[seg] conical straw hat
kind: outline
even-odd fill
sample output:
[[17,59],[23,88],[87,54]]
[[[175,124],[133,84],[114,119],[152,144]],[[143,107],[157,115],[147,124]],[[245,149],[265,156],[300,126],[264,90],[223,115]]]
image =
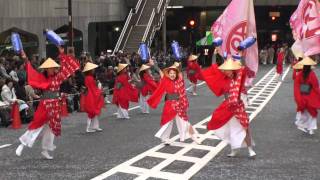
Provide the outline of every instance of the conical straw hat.
[[303,65],[299,63],[297,63],[291,68],[298,70],[299,70],[303,69]]
[[49,58],[45,61],[45,62],[41,64],[39,68],[42,69],[55,68],[59,68],[60,66],[60,65],[56,63],[53,59]]
[[298,62],[303,65],[308,65],[313,66],[317,64],[316,62],[309,57],[305,57],[302,61]]
[[177,68],[182,64],[178,62],[174,62],[173,66],[177,67]]
[[129,65],[127,64],[123,64],[119,63],[118,66],[117,73],[118,73],[124,69]]
[[98,67],[99,66],[95,64],[90,62],[87,62],[85,65],[85,66],[82,72],[86,72],[94,69]]
[[239,70],[241,67],[241,63],[237,62],[230,58],[226,60],[223,64],[218,67],[218,69],[223,70]]
[[139,70],[139,73],[145,70],[150,69],[150,66],[143,64]]
[[190,55],[188,59],[189,61],[193,61],[199,58],[197,57],[199,56],[194,55]]

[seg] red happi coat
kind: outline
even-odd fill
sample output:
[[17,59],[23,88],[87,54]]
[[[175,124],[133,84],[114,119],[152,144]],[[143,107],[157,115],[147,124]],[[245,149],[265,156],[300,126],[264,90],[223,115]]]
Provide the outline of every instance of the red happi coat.
[[[316,75],[315,72],[311,71],[307,79],[305,81],[303,78],[303,73],[301,72],[298,73],[294,82],[294,96],[297,106],[297,111],[302,113],[305,109],[306,110],[312,115],[310,116],[316,117],[317,115],[317,109],[320,109],[320,92],[318,80]],[[311,85],[311,90],[310,94],[307,95],[301,94],[300,89],[300,85],[303,83]]]
[[[128,74],[125,72],[123,72],[117,76],[115,82],[113,97],[112,103],[124,109],[128,109],[129,107],[129,101],[134,102],[138,102],[138,97],[139,91],[129,83],[130,78]],[[119,90],[117,87],[117,83],[121,83],[122,86]]]
[[157,108],[157,107],[161,100],[163,96],[163,95],[168,94],[178,93],[179,95],[179,100],[166,100],[163,109],[160,126],[161,125],[162,126],[167,123],[173,120],[174,120],[175,116],[178,115],[184,120],[187,121],[188,119],[187,112],[189,104],[188,101],[186,94],[183,78],[181,77],[174,81],[165,76],[165,77],[162,78],[158,87],[152,95],[147,101],[147,102],[151,108]]
[[[63,54],[60,54],[60,71],[55,75],[47,78],[42,74],[36,71],[32,66],[30,62],[27,62],[26,67],[28,84],[35,88],[40,89],[46,91],[50,91],[57,92],[60,90],[60,86],[64,80],[65,80],[77,70],[81,67],[78,62],[74,57]],[[29,125],[28,129],[31,130],[36,129],[42,126],[48,122],[51,129],[55,136],[61,135],[61,98],[55,99],[44,99],[40,100],[40,102],[36,111],[34,114],[34,119]]]
[[277,68],[276,69],[278,74],[282,74],[283,72],[283,66],[284,56],[285,56],[284,52],[279,52],[277,56]]
[[96,116],[100,115],[102,107],[104,106],[104,101],[103,94],[102,90],[97,87],[96,82],[93,76],[94,75],[87,75],[85,78],[85,85],[87,89],[87,93],[84,96],[84,109],[88,116],[88,117],[92,119],[93,118]]
[[144,84],[142,88],[141,87],[141,92],[142,96],[146,96],[153,93],[157,88],[158,85],[153,78],[148,72],[147,72],[143,74],[142,81]]
[[[213,88],[216,95],[216,92],[222,93],[226,93],[230,96],[220,104],[220,106],[213,112],[212,117],[207,126],[207,130],[213,130],[221,128],[224,124],[225,125],[234,115],[236,118],[244,128],[247,128],[249,124],[249,119],[247,114],[245,111],[244,103],[241,99],[241,93],[245,93],[245,86],[246,72],[247,72],[245,68],[242,68],[236,72],[236,78],[227,80],[221,75],[221,79],[216,79],[221,86],[216,85],[212,87],[213,81],[208,84],[211,90]],[[225,84],[227,84],[228,88],[224,87]]]
[[[186,70],[188,79],[193,83],[196,84],[198,80],[203,80],[202,76],[201,75],[201,69],[199,65],[196,60],[192,61],[188,61],[187,67]],[[192,71],[196,72],[193,74],[190,72]]]

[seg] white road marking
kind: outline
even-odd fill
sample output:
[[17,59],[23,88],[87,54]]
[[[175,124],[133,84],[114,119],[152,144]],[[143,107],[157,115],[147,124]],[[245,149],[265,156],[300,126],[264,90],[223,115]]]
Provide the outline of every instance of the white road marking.
[[[172,141],[171,146],[177,146],[183,148],[174,154],[159,152],[157,151],[164,147],[164,144],[158,145],[142,153],[123,163],[92,179],[93,180],[100,180],[105,179],[119,172],[130,174],[139,176],[135,180],[144,180],[150,178],[149,177],[173,180],[184,180],[189,179],[198,172],[212,159],[222,150],[227,146],[227,142],[221,141],[215,146],[201,145],[193,143],[176,142],[180,137],[177,135],[170,139]],[[251,97],[251,101],[257,101],[253,104],[249,105],[249,109],[253,109],[249,117],[251,122],[270,100],[280,87],[283,82],[277,82],[275,68],[272,68],[255,86],[248,91],[248,96]],[[194,164],[182,174],[162,171],[164,168],[176,160],[191,162]],[[165,159],[163,161],[150,169],[132,166],[134,163],[146,157],[152,157]],[[191,157],[184,155],[184,154],[193,149],[205,150],[209,152],[202,158]],[[204,134],[199,134],[199,139],[202,143],[205,140],[214,140],[218,141],[218,138],[214,135],[212,131],[208,131]],[[206,123],[211,119],[211,115],[196,124],[194,127],[200,129],[206,129]],[[291,67],[288,67],[285,72],[283,77],[286,77]],[[265,92],[266,88],[270,91]],[[250,93],[254,91],[254,95]]]
[[5,145],[1,145],[0,148],[0,149],[8,147],[12,145],[13,144],[3,144]]
[[[138,106],[134,106],[134,107],[128,109],[128,111],[134,110],[140,108],[139,104]],[[204,80],[203,82],[197,84],[197,86],[201,86],[201,85],[205,84]],[[187,88],[186,91],[190,90],[193,86],[191,86]],[[117,115],[119,113],[115,112],[117,113],[113,113],[113,115]]]

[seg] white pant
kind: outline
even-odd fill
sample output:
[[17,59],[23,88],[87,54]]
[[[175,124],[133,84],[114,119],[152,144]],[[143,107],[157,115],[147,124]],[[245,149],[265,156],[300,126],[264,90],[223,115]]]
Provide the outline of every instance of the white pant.
[[129,119],[130,118],[128,114],[128,110],[126,109],[121,108],[121,106],[118,106],[117,114],[117,118],[122,119]]
[[88,128],[93,129],[99,129],[100,128],[99,123],[98,116],[95,116],[95,117],[91,119],[89,117],[88,120],[88,126],[89,124]]
[[56,147],[53,143],[54,143],[54,139],[55,135],[52,132],[48,125],[45,125],[37,129],[31,130],[27,130],[19,139],[22,144],[31,148],[42,130],[44,129],[43,133],[42,142],[42,148],[43,150],[54,151]]
[[[240,123],[235,117],[232,117],[225,125],[220,128],[213,131],[216,136],[225,141],[231,146],[231,149],[236,149],[244,147],[247,147],[247,144],[245,143],[246,131]],[[252,143],[253,145],[253,140]]]
[[139,102],[140,108],[143,114],[144,113],[149,113],[149,105],[147,103],[148,96],[143,96],[141,93],[140,95]]
[[[184,140],[189,138],[192,136],[189,131],[190,126],[192,128],[194,133],[197,134],[197,132],[188,121],[183,120],[182,118],[177,115],[176,115],[175,119],[176,123],[180,138],[180,141],[184,141]],[[163,125],[160,129],[155,135],[155,137],[157,137],[161,139],[162,141],[166,141],[169,140],[170,136],[173,126],[173,122],[174,120],[171,121]]]
[[301,128],[309,130],[316,130],[317,128],[317,119],[312,117],[306,110],[305,112],[301,113],[302,112],[297,112],[296,119],[295,123],[298,128]]

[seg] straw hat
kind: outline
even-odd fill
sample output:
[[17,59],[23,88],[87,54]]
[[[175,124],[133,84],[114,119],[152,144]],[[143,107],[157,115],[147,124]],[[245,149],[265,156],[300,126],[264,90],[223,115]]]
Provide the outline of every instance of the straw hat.
[[117,74],[118,73],[124,69],[129,65],[127,64],[123,64],[119,63],[117,70]]
[[302,70],[303,69],[303,65],[299,63],[297,63],[291,68],[298,70]]
[[39,68],[42,69],[55,68],[59,68],[60,66],[60,65],[56,63],[53,59],[49,58],[45,61],[45,62],[41,64]]
[[139,70],[139,73],[143,71],[151,68],[150,66],[143,64]]
[[175,70],[177,74],[177,77],[179,72],[180,72],[177,66],[175,64],[169,67],[164,69],[163,72],[165,76],[169,77],[169,71],[171,70]]
[[178,68],[180,67],[181,63],[177,62],[174,62],[173,66],[174,66]]
[[313,66],[317,64],[316,62],[309,57],[305,57],[302,61],[298,62],[303,65],[308,65]]
[[90,62],[87,62],[85,65],[85,66],[82,72],[86,72],[94,69],[98,67],[99,66],[95,64]]
[[239,70],[241,67],[241,63],[237,62],[230,58],[226,60],[223,64],[218,67],[218,69],[223,70]]
[[198,57],[198,56],[192,54],[192,55],[189,56],[188,61],[193,61],[199,58]]

